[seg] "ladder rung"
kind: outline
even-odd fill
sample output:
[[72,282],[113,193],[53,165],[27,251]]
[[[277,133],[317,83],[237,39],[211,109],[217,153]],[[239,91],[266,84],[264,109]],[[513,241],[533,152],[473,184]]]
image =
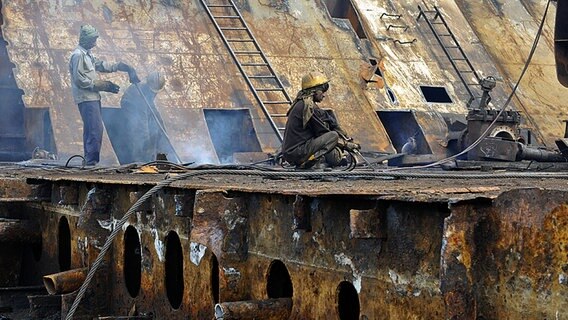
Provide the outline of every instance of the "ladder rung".
[[456,49],[461,47],[458,46],[444,46],[444,48],[451,49]]
[[468,59],[462,58],[450,58],[450,60],[459,61],[465,61]]
[[213,16],[213,18],[219,19],[217,18],[226,19],[238,19],[241,17],[239,16]]
[[481,85],[478,83],[465,83],[468,85]]
[[281,88],[258,88],[260,89],[256,89],[256,91],[260,92],[275,91],[285,91]]
[[279,117],[279,118],[283,117],[287,117],[287,115],[285,114],[273,114],[270,116],[275,117]]
[[435,13],[438,11],[432,10],[424,10],[421,12],[428,13]]
[[234,51],[235,54],[261,54],[261,52],[259,51]]
[[220,27],[221,30],[247,30],[247,28],[241,27]]
[[431,22],[431,24],[440,25],[445,24],[442,22]]
[[450,34],[438,34],[438,36],[445,36],[443,37],[448,36],[453,36]]
[[290,102],[288,101],[263,101],[263,104],[290,104]]
[[210,5],[208,5],[206,6],[212,8],[217,7],[233,7],[232,5],[222,4],[214,4]]
[[285,129],[285,127],[279,127],[278,130],[280,130],[284,131]]
[[261,79],[265,78],[263,79],[270,78],[275,78],[275,76],[271,76],[273,75],[269,76],[248,76],[249,78],[256,79]]
[[228,42],[254,42],[254,40],[250,39],[227,39]]
[[268,64],[264,63],[242,63],[241,66],[268,66]]

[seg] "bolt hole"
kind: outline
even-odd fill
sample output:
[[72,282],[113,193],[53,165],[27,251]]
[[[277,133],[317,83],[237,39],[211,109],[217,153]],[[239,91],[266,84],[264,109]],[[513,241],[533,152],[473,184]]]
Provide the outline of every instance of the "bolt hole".
[[211,258],[211,283],[212,297],[215,304],[219,303],[220,287],[219,268],[219,264],[217,259],[215,255],[213,254]]
[[33,257],[36,262],[40,261],[42,254],[42,237],[40,236],[39,242],[35,243],[31,246]]
[[357,291],[351,283],[347,281],[342,281],[339,285],[337,289],[337,306],[339,315],[339,319],[344,320],[359,320],[360,307],[358,295]]
[[293,297],[293,288],[290,276],[286,267],[283,262],[277,260],[273,260],[270,265],[267,277],[267,293],[269,298],[276,298]]
[[124,278],[125,284],[130,295],[133,298],[137,296],[139,292],[141,284],[141,247],[138,232],[133,226],[128,226],[125,232],[124,237]]
[[179,237],[176,232],[170,231],[166,237],[165,269],[165,280],[167,297],[173,309],[177,309],[181,306],[184,290],[183,267],[183,256],[181,243]]
[[59,221],[58,230],[58,259],[60,271],[65,271],[70,270],[71,264],[71,235],[68,221],[66,217],[62,217]]

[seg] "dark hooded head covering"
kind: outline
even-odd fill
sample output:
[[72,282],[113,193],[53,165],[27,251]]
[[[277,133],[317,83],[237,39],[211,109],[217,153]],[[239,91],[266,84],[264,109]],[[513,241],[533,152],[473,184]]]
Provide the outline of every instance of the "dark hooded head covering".
[[79,45],[84,48],[86,49],[90,49],[94,47],[96,39],[99,37],[99,33],[96,28],[91,25],[83,25],[80,30]]

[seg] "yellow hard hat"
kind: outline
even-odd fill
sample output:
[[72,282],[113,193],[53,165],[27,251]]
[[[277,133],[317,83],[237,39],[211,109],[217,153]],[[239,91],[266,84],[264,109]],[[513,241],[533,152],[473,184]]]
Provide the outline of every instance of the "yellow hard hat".
[[309,74],[305,75],[302,79],[302,90],[303,90],[315,87],[329,82],[329,81],[325,75],[319,72],[310,72]]

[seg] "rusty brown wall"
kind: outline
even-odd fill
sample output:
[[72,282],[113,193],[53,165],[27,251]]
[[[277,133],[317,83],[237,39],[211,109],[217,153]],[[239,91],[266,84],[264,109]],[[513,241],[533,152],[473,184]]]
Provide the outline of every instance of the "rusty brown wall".
[[497,199],[492,207],[487,209],[474,234],[476,244],[474,270],[476,296],[478,300],[478,313],[487,319],[546,318],[566,318],[568,285],[567,277],[568,237],[567,230],[568,216],[567,193],[561,192],[531,189],[512,191],[504,194]]
[[[134,65],[142,77],[154,70],[163,70],[168,80],[164,92],[159,94],[157,103],[174,146],[183,159],[191,161],[193,147],[200,145],[199,152],[211,156],[214,150],[200,108],[250,108],[262,147],[268,151],[278,147],[278,143],[207,15],[198,1],[127,1],[115,2],[93,1],[86,2],[66,1],[34,2],[10,0],[2,2],[3,29],[10,57],[16,66],[15,71],[17,83],[25,92],[24,101],[28,108],[49,107],[58,151],[63,155],[81,153],[81,131],[82,125],[78,111],[72,100],[69,83],[68,58],[77,43],[79,26],[88,22],[98,28],[101,34],[97,47],[93,51],[97,56],[111,61],[124,60]],[[374,103],[359,93],[359,67],[366,59],[361,52],[359,40],[349,29],[342,29],[331,21],[324,6],[319,2],[285,2],[268,5],[255,1],[237,2],[252,30],[290,94],[294,97],[299,87],[301,76],[312,70],[321,70],[330,76],[333,89],[330,93],[329,106],[334,107],[341,122],[371,150],[390,150],[388,139],[374,112]],[[103,157],[108,164],[117,161],[106,135],[103,145]],[[123,88],[128,87],[127,78],[119,73],[104,77],[116,82]],[[103,105],[118,107],[119,96],[104,93]]]
[[[512,87],[516,82],[526,61],[537,31],[542,19],[547,1],[542,0],[496,1],[473,2],[469,1],[455,1],[465,15],[469,25],[496,63],[505,80],[502,85]],[[556,10],[556,2],[552,1],[545,23],[542,36],[533,59],[515,97],[517,107],[527,119],[527,125],[535,129],[540,134],[539,138],[552,148],[554,139],[564,135],[564,125],[561,121],[567,118],[566,98],[567,90],[556,80],[556,70],[554,58],[554,25]]]
[[[154,196],[132,216],[122,230],[130,226],[136,229],[141,241],[141,289],[136,297],[131,297],[126,288],[124,262],[124,232],[120,232],[105,260],[107,265],[97,273],[103,277],[91,283],[96,302],[105,305],[101,310],[112,315],[125,315],[135,306],[137,312],[175,319],[211,317],[213,311],[214,291],[219,290],[220,302],[268,298],[267,281],[270,264],[277,259],[286,266],[293,288],[292,319],[312,319],[325,316],[337,318],[337,287],[343,281],[353,283],[360,305],[360,314],[370,319],[414,318],[419,319],[447,318],[470,319],[477,317],[489,319],[552,318],[565,316],[568,269],[566,265],[566,228],[568,217],[567,192],[534,188],[512,190],[490,197],[459,201],[419,202],[410,197],[405,200],[378,200],[374,197],[353,195],[316,197],[229,191],[218,189],[203,190],[168,188]],[[26,257],[20,283],[38,285],[42,275],[61,271],[58,262],[58,223],[64,216],[69,222],[71,241],[71,268],[87,267],[94,261],[112,226],[148,187],[60,181],[52,184],[51,200],[10,207],[20,212],[19,218],[36,219],[42,230],[42,252],[40,260]],[[182,248],[184,289],[180,307],[174,310],[168,300],[165,279],[166,237],[171,230],[179,236]],[[368,210],[375,207],[380,214],[381,232],[369,237],[354,233],[350,219],[352,210]],[[212,256],[219,260],[218,287],[213,286]],[[96,197],[85,204],[88,192],[94,188]]]

